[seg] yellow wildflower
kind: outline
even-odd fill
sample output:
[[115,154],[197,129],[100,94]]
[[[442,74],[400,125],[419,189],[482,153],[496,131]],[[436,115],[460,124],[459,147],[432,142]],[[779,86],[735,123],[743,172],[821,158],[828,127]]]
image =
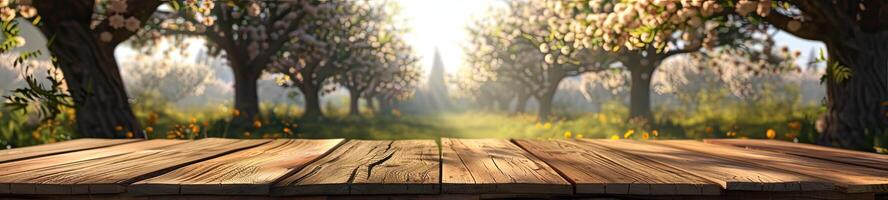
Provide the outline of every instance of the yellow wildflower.
[[631,137],[634,133],[635,131],[632,129],[628,130],[625,134],[624,132],[623,138],[627,138]]
[[609,138],[612,140],[619,140],[620,139],[619,136],[615,135],[613,135]]
[[543,127],[544,129],[548,129],[552,127],[552,124],[548,122],[544,124]]
[[769,129],[766,131],[766,135],[768,139],[774,139],[776,136],[776,131],[772,129]]
[[153,112],[150,112],[146,121],[146,124],[150,126],[155,124],[157,121],[159,117],[157,113]]
[[542,128],[542,124],[538,122],[535,124],[536,129],[537,128]]
[[884,153],[888,153],[888,149],[882,147],[876,146],[872,147],[877,151],[875,152],[886,154]]
[[788,124],[788,128],[795,130],[800,130],[802,125],[801,124],[801,123],[797,121],[793,121]]
[[572,135],[571,131],[567,131],[565,132],[564,133],[564,138],[571,138],[572,136]]
[[288,135],[292,134],[291,129],[287,127],[284,127],[282,131],[286,134]]
[[584,138],[583,134],[576,134],[576,136],[575,137],[579,139],[580,138]]
[[126,138],[132,138],[134,137],[134,133],[132,131],[128,131],[126,134]]
[[649,133],[645,132],[643,132],[642,137],[643,140],[646,140],[650,138],[650,137]]
[[658,137],[659,133],[658,135],[658,130],[652,130],[652,133],[654,137]]
[[149,127],[151,126],[147,127],[146,126],[145,131],[148,135],[149,134],[153,133],[154,130],[153,127]]

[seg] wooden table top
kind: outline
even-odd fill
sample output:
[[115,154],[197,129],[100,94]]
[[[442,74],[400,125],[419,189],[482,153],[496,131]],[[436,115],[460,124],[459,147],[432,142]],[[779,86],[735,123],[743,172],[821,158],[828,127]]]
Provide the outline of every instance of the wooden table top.
[[532,198],[585,198],[589,197],[630,198],[765,199],[784,198],[861,199],[883,198],[888,192],[888,155],[884,155],[772,140],[730,139],[694,140],[653,140],[649,141],[586,139],[531,140],[527,139],[494,139],[384,140],[300,139],[253,140],[209,138],[196,140],[176,140],[80,139],[25,148],[0,150],[0,198],[112,198],[116,199],[147,198],[313,198],[356,199],[397,197],[427,199]]

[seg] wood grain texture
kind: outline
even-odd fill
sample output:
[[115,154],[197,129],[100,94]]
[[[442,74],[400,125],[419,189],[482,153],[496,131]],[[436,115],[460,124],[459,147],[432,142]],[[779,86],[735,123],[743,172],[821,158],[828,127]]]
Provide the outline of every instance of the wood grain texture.
[[[595,140],[581,139],[580,142],[606,147],[613,150],[631,154],[656,162],[676,168],[689,174],[693,174],[719,184],[725,189],[731,191],[813,191],[829,191],[837,189],[831,182],[816,177],[781,169],[714,156],[694,151],[669,147],[648,142],[643,142],[628,140]],[[720,148],[716,146],[711,149],[715,151]]]
[[884,170],[888,170],[888,155],[857,151],[821,146],[810,144],[797,143],[775,140],[751,139],[707,139],[703,142],[713,144],[726,145],[768,151],[783,153],[819,159],[853,165],[864,166]]
[[866,192],[874,192],[879,193],[888,192],[888,171],[853,165],[850,165],[804,157],[772,152],[747,149],[727,146],[702,143],[697,141],[679,140],[657,141],[656,144],[689,150],[723,158],[752,163],[757,165],[783,169],[818,177],[829,181],[851,193]]
[[272,194],[279,195],[334,195],[357,194],[433,194],[439,192],[440,180],[440,157],[436,143],[432,140],[412,140],[382,141],[352,140],[342,145],[328,155],[305,167],[297,173],[278,182],[273,189]]
[[4,163],[0,163],[0,178],[0,194],[6,194],[10,193],[10,186],[9,182],[4,182],[2,176],[19,173],[28,173],[31,171],[38,171],[55,166],[69,165],[73,163],[84,162],[90,160],[145,150],[153,149],[178,144],[185,143],[185,140],[173,140],[160,139],[156,140],[148,140],[96,149],[87,150],[54,155],[35,158],[26,160]]
[[166,171],[228,153],[255,146],[268,142],[268,140],[243,140],[208,138],[180,144],[110,156],[51,166],[29,171],[25,173],[18,173],[0,176],[0,182],[10,183],[10,193],[15,194],[91,194],[120,193],[125,191],[125,185],[160,174]]
[[44,156],[64,153],[110,146],[139,141],[139,139],[100,139],[86,138],[84,139],[78,139],[55,143],[19,148],[0,150],[0,163],[8,162]]
[[585,143],[575,140],[514,140],[517,144],[535,155],[553,167],[574,184],[577,194],[620,194],[643,195],[717,195],[721,193],[719,185],[702,178],[687,173],[669,166],[647,160],[635,155],[617,152],[605,147]]
[[505,139],[460,139],[442,138],[442,193],[482,194],[497,193],[556,194],[573,194],[572,186],[547,164]]
[[310,140],[298,139],[283,139],[269,142],[262,145],[180,168],[159,176],[134,183],[128,187],[128,193],[138,195],[202,194],[227,195],[265,195],[269,194],[271,184],[285,176],[296,172],[309,163],[328,153],[345,140],[341,139]]

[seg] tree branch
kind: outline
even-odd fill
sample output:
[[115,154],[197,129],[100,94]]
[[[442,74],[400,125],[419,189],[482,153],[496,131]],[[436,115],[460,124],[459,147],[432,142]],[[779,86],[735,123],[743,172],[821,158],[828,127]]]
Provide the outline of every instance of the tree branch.
[[821,41],[824,39],[821,34],[827,34],[817,30],[819,29],[817,25],[811,22],[804,22],[798,21],[802,24],[798,30],[792,30],[788,27],[788,23],[794,19],[780,13],[772,11],[765,19],[768,23],[782,30],[801,38],[811,40],[816,40]]

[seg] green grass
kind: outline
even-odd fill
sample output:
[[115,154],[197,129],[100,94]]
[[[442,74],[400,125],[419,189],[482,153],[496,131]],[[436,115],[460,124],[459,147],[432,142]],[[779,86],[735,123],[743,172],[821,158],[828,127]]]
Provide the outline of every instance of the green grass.
[[[652,126],[627,122],[628,110],[622,103],[610,102],[602,105],[602,111],[595,113],[564,113],[547,123],[539,123],[533,114],[512,115],[501,113],[477,112],[444,113],[436,115],[397,115],[393,117],[374,117],[368,113],[359,118],[346,117],[344,109],[330,109],[325,120],[308,123],[298,118],[302,111],[295,105],[263,105],[263,115],[260,120],[244,127],[235,126],[229,121],[233,116],[232,109],[221,106],[185,109],[163,104],[136,104],[134,110],[151,138],[197,139],[207,137],[248,138],[338,138],[361,139],[437,139],[441,137],[472,138],[627,138],[643,140],[666,139],[741,138],[769,138],[789,141],[812,142],[817,138],[813,118],[823,111],[819,106],[808,107],[755,109],[762,105],[724,104],[719,109],[703,106],[698,110],[683,111],[655,109],[656,125]],[[0,116],[0,144],[15,147],[55,142],[74,138],[72,111],[68,110],[55,121],[41,122],[21,113],[14,113]],[[769,137],[768,132],[775,133]]]

